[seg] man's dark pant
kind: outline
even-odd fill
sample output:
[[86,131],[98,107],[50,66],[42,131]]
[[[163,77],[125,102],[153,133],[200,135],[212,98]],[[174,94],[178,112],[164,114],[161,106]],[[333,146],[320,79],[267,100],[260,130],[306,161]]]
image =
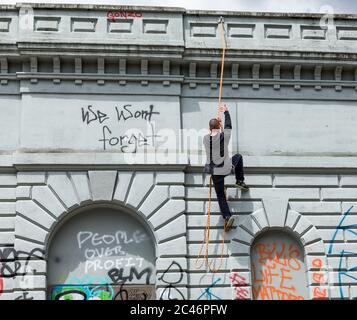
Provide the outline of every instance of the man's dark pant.
[[[213,184],[216,192],[219,205],[221,211],[224,218],[230,217],[231,213],[228,205],[224,189],[225,184],[224,183],[225,176],[223,175],[212,175]],[[239,154],[235,154],[232,158],[232,164],[234,167],[234,171],[236,179],[236,181],[244,181],[243,160],[242,156]]]

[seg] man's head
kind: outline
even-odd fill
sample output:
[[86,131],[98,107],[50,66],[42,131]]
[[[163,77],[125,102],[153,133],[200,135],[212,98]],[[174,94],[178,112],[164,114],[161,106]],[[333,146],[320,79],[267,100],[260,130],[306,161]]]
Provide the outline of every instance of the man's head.
[[217,118],[214,118],[210,120],[209,123],[209,128],[211,131],[217,129],[215,130],[220,129],[220,123]]

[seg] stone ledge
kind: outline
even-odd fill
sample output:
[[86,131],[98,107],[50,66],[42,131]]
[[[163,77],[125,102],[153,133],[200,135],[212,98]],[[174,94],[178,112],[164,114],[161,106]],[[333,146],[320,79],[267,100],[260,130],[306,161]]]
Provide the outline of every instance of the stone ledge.
[[[85,166],[89,168],[102,166],[103,169],[114,168],[122,170],[140,170],[151,169],[160,170],[160,167],[167,171],[172,170],[181,170],[185,169],[189,172],[202,172],[203,168],[203,163],[189,163],[189,159],[187,154],[183,153],[177,154],[176,163],[161,165],[152,161],[145,164],[130,164],[125,161],[123,154],[115,153],[92,151],[80,152],[62,151],[47,153],[38,151],[38,153],[32,152],[18,152],[0,159],[0,168],[12,167],[21,170],[27,171],[30,169],[36,171],[40,169],[47,168],[51,171],[51,167],[55,168],[64,167],[73,168]],[[291,170],[301,170],[301,172],[320,172],[331,170],[342,172],[349,171],[357,172],[357,156],[340,157],[326,156],[301,156],[297,155],[285,156],[251,156],[243,154],[246,167],[249,173],[261,170],[267,171],[271,171],[275,169],[282,170],[288,170],[292,173],[299,173]]]
[[162,166],[166,170],[171,170],[167,167],[174,166],[177,171],[177,165],[187,165],[187,155],[183,154],[178,154],[175,163],[171,164],[170,163],[163,165],[158,164],[154,161],[151,161],[145,164],[131,164],[125,161],[125,156],[121,153],[113,153],[93,151],[89,151],[85,152],[66,152],[40,153],[18,153],[14,154],[14,166],[18,168],[35,165],[40,166],[55,165],[58,169],[58,166],[65,166],[74,167],[78,165],[82,166],[85,165],[90,167],[93,166],[109,165],[117,167],[120,165],[125,166],[127,169],[132,171],[134,167],[146,166],[150,166],[151,170],[153,165],[158,167]]
[[[295,13],[273,12],[260,12],[242,11],[204,10],[186,9],[182,7],[151,6],[129,5],[116,5],[84,4],[37,3],[25,3],[19,2],[12,5],[0,5],[0,10],[13,10],[17,8],[21,8],[23,6],[30,6],[36,9],[70,9],[93,10],[113,10],[118,9],[135,10],[153,12],[176,12],[185,13],[188,15],[213,15],[217,16],[221,15],[228,16],[234,16],[238,15],[246,17],[266,17],[270,18],[274,17],[295,18],[322,18],[324,14],[320,13]],[[357,19],[357,14],[336,14],[333,16],[337,19]]]

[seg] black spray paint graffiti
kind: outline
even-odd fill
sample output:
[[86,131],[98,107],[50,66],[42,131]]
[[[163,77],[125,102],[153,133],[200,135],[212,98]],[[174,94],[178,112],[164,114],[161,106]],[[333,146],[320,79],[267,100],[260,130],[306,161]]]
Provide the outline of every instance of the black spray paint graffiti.
[[126,153],[136,153],[140,147],[141,148],[145,146],[149,146],[154,147],[156,144],[156,140],[161,138],[161,136],[155,134],[155,129],[151,123],[149,127],[150,132],[145,135],[139,131],[134,133],[117,136],[113,136],[111,131],[107,125],[103,126],[102,131],[102,138],[97,141],[104,143],[103,144],[103,150],[107,150],[109,146],[110,147],[114,147],[119,146],[121,152]]
[[148,284],[150,283],[150,278],[152,273],[152,269],[148,267],[139,272],[137,270],[135,267],[131,267],[129,273],[130,274],[126,276],[122,275],[124,274],[124,268],[119,269],[115,268],[111,269],[108,273],[108,275],[114,284],[123,283],[127,281],[131,281],[134,279],[134,275],[139,281],[146,273],[146,278],[145,283]]
[[[177,285],[182,281],[183,277],[183,271],[181,265],[175,261],[173,261],[167,269],[162,275],[159,279],[159,280],[163,282],[167,285],[162,292],[159,299],[162,300],[185,300],[185,298],[179,289],[178,289],[174,286]],[[174,280],[170,279],[169,273],[175,270],[176,269],[180,270],[179,271],[179,275],[178,279]],[[179,297],[175,297],[175,293],[177,293]]]
[[[154,112],[154,106],[150,105],[148,110],[131,110],[132,105],[124,105],[121,110],[115,106],[116,118],[119,123],[121,120],[124,122],[131,119],[142,119],[151,122],[153,115],[160,115],[160,112]],[[107,114],[98,109],[94,110],[92,105],[89,105],[86,110],[83,108],[81,108],[82,112],[82,121],[88,125],[93,122],[98,122],[101,124],[111,118]]]
[[84,108],[80,109],[82,110],[82,121],[88,125],[93,122],[97,121],[101,124],[105,121],[109,119],[109,117],[104,113],[99,110],[93,110],[93,106],[89,105],[87,108],[87,110],[84,110]]
[[[36,248],[28,252],[22,251],[18,251],[13,248],[6,248],[0,251],[0,273],[1,285],[5,279],[13,278],[19,276],[25,276],[31,272],[36,272],[36,270],[28,267],[30,260],[36,259],[40,260],[44,260],[44,252],[42,249]],[[22,290],[22,294],[14,299],[17,300],[33,300],[33,297],[27,295],[31,294],[25,290]],[[24,278],[20,279],[20,288],[22,285],[26,285],[26,279],[23,284]],[[0,290],[0,295],[2,294],[3,286],[2,284]]]
[[[120,108],[116,106],[114,109],[115,111],[115,116],[112,116],[98,109],[94,109],[92,105],[87,106],[87,109],[81,108],[82,114],[82,122],[86,124],[87,126],[96,123],[102,125],[101,130],[101,138],[97,140],[102,143],[103,150],[114,147],[119,148],[124,153],[136,153],[138,149],[145,146],[152,147],[156,147],[156,140],[162,137],[155,134],[155,129],[152,122],[154,116],[160,115],[160,112],[154,111],[154,106],[151,104],[147,110],[141,109],[134,109],[132,105],[128,104]],[[113,134],[113,129],[107,122],[111,120],[111,119],[119,125],[121,123],[125,123],[129,120],[145,120],[149,125],[146,135],[139,130],[133,130],[132,132],[118,135]]]
[[34,300],[34,298],[32,297],[28,297],[29,293],[30,292],[23,292],[22,295],[19,296],[14,299],[15,300]]
[[[131,281],[134,279],[134,275],[139,281],[146,273],[146,278],[145,282],[148,286],[150,282],[150,278],[152,274],[152,269],[148,267],[144,269],[140,272],[137,271],[135,267],[131,267],[129,273],[129,275],[125,276],[123,275],[124,271],[124,268],[119,269],[115,268],[111,269],[108,273],[108,275],[112,281],[116,285],[120,284],[120,288],[117,294],[115,295],[114,300],[128,300],[129,298],[128,290],[125,289],[125,285],[127,281]],[[148,298],[146,293],[142,293],[142,300],[147,300],[147,297]]]
[[32,250],[28,253],[23,251],[17,251],[12,248],[7,248],[0,251],[0,259],[1,263],[0,270],[0,276],[4,278],[11,278],[20,275],[24,275],[24,272],[18,272],[21,270],[27,270],[28,265],[31,259],[35,259],[44,260],[44,252],[42,249],[36,248]]
[[118,107],[115,107],[116,112],[118,121],[122,121],[120,120],[126,121],[133,118],[136,119],[142,119],[151,122],[152,120],[153,115],[160,115],[160,113],[158,112],[154,112],[154,106],[152,105],[149,106],[149,110],[138,110],[134,112],[129,109],[133,106],[131,105],[124,105],[122,110],[119,111]]

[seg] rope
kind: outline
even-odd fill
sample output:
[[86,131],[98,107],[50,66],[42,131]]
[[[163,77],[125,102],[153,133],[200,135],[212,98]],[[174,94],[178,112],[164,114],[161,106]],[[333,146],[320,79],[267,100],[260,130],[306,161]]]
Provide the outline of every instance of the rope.
[[221,39],[222,49],[221,66],[220,79],[219,88],[218,107],[218,116],[220,115],[221,107],[222,90],[224,74],[224,67],[225,57],[226,47],[224,31],[224,23],[222,18],[221,23]]
[[[223,263],[224,247],[225,232],[226,232],[224,227],[221,243],[221,247],[220,262],[218,268],[214,268],[212,265],[212,261],[210,262],[208,257],[209,255],[210,229],[211,215],[212,184],[213,185],[212,177],[211,175],[209,185],[209,199],[207,211],[207,218],[205,230],[204,234],[204,238],[200,246],[199,252],[196,260],[195,265],[196,269],[201,269],[204,263],[205,263],[209,270],[213,273],[215,273],[221,269]],[[219,89],[218,106],[218,116],[220,115],[221,109],[222,87],[223,85],[224,69],[225,53],[226,49],[224,33],[224,23],[222,18],[220,22],[221,26],[221,33],[222,49],[221,68]],[[205,251],[204,256],[202,255],[203,247],[205,247]],[[199,259],[202,259],[202,262],[197,266]],[[216,261],[216,259],[213,260]]]
[[[210,177],[209,196],[209,200],[207,214],[207,220],[204,235],[204,239],[201,244],[200,248],[195,264],[196,269],[201,269],[204,263],[205,263],[209,270],[213,273],[215,273],[221,269],[223,263],[224,247],[225,229],[224,229],[221,242],[221,247],[220,262],[218,268],[214,268],[212,265],[212,261],[210,262],[208,257],[209,255],[210,230],[211,207],[212,184],[212,176]],[[205,247],[205,251],[204,256],[202,255],[203,247]],[[198,265],[198,261],[201,260],[202,258],[202,262]]]

